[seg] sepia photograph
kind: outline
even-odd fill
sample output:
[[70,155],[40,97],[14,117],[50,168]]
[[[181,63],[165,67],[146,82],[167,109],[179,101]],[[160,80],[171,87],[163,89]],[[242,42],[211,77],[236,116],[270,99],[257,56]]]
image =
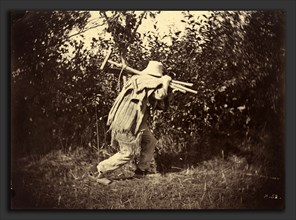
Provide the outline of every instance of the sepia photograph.
[[283,10],[167,11],[114,11],[108,10],[96,11],[16,10],[10,12],[10,106],[11,110],[10,185],[9,209],[14,210],[237,210],[285,210],[285,118],[286,14]]

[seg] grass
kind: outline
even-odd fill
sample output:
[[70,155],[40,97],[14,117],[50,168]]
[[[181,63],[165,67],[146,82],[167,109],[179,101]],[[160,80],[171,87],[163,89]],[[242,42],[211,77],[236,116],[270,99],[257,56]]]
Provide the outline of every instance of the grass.
[[197,164],[186,169],[178,168],[172,168],[170,172],[148,176],[142,179],[119,179],[132,176],[134,168],[132,163],[110,174],[110,178],[116,180],[110,185],[105,186],[97,183],[87,177],[87,171],[94,162],[94,158],[85,150],[78,149],[71,152],[54,151],[44,156],[26,157],[16,161],[12,167],[12,186],[15,193],[11,201],[11,208],[16,209],[112,209],[118,210],[135,209],[215,209],[283,209],[284,197],[282,192],[283,180],[267,176],[246,162],[245,158],[232,155],[225,159],[217,157]]

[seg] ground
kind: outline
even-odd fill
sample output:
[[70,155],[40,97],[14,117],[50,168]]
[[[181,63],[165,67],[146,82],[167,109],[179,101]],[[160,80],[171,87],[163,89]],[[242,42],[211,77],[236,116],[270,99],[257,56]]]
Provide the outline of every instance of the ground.
[[254,167],[248,164],[244,158],[233,155],[227,158],[214,158],[186,168],[182,167],[172,167],[170,171],[165,173],[157,173],[141,179],[129,178],[132,176],[134,167],[131,163],[108,176],[115,181],[111,184],[106,186],[98,183],[88,177],[87,172],[94,160],[87,160],[88,156],[83,150],[77,150],[73,152],[64,153],[60,151],[54,151],[46,155],[38,156],[23,157],[12,164],[12,191],[11,208],[16,209],[131,209],[231,209],[284,209],[284,195],[281,189],[284,181],[276,177],[263,175]]

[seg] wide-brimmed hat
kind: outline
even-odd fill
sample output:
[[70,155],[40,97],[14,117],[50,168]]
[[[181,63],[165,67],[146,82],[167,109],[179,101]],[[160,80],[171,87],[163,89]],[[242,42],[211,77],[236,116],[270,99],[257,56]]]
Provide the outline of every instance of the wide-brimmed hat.
[[158,77],[162,77],[163,75],[163,64],[161,62],[155,61],[149,61],[148,65],[147,66],[144,70],[141,71],[141,74],[146,74]]

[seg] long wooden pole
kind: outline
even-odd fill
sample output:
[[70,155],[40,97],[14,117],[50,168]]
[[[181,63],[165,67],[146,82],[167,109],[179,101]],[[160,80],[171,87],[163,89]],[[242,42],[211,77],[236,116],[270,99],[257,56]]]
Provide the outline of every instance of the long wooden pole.
[[[194,85],[191,83],[183,82],[175,80],[172,80],[171,84],[170,85],[171,88],[178,90],[184,93],[189,92],[196,94],[197,94],[197,91],[195,90],[190,89],[183,86],[181,84],[189,86],[190,86]],[[139,75],[140,73],[141,75],[141,71],[134,69],[128,66],[125,67],[126,70]],[[107,62],[120,68],[122,67],[122,64],[120,64],[111,60],[108,60]]]

